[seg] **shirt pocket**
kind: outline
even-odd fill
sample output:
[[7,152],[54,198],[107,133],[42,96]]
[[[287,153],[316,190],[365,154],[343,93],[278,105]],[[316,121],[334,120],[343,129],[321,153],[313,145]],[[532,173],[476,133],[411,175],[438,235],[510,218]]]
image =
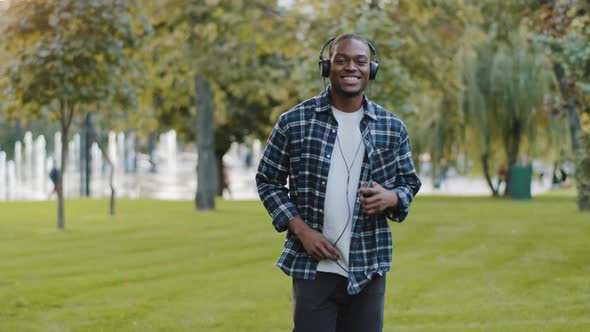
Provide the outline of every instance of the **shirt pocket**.
[[397,154],[394,150],[390,149],[382,148],[374,148],[371,169],[371,176],[373,181],[375,181],[385,188],[391,190],[394,188],[394,184],[396,179],[397,167]]

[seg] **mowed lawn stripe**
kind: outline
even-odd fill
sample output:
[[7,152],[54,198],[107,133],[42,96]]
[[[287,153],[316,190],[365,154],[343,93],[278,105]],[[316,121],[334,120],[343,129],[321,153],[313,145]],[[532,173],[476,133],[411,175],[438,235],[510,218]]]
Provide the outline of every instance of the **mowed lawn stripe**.
[[[390,299],[397,307],[390,311],[391,316],[401,317],[397,310],[405,310],[400,319],[391,321],[395,331],[429,330],[434,331],[530,331],[530,324],[538,324],[536,331],[571,331],[575,327],[586,324],[590,309],[589,274],[577,273],[588,270],[590,250],[583,244],[590,231],[590,216],[577,212],[572,200],[540,197],[530,202],[514,202],[502,200],[487,204],[476,198],[463,198],[452,204],[453,198],[440,198],[434,205],[454,206],[456,210],[450,213],[442,209],[432,209],[437,215],[419,221],[429,227],[443,229],[433,232],[441,236],[415,254],[409,253],[420,245],[406,247],[406,230],[405,225],[397,230],[398,252],[394,268],[403,279],[394,281],[398,296]],[[436,225],[437,221],[450,222],[453,232],[444,231],[445,226]],[[462,219],[453,222],[453,214],[464,215]],[[425,255],[424,250],[436,250],[438,254]],[[413,230],[408,226],[408,232],[420,232],[421,224]],[[423,326],[421,322],[436,322],[430,326]],[[568,281],[572,276],[578,276],[573,284]],[[481,232],[473,233],[473,226]],[[459,321],[460,329],[453,321]]]
[[[109,217],[107,200],[80,200],[66,201],[66,231],[55,229],[55,201],[0,203],[0,331],[286,331],[291,329],[291,282],[275,265],[285,234],[277,234],[259,201],[219,201],[215,212],[195,212],[191,201],[117,200],[117,216]],[[590,216],[577,212],[572,195],[553,195],[522,202],[482,197],[417,197],[407,222],[391,224],[395,247],[392,271],[388,275],[385,318],[385,331],[590,331],[590,249],[587,244],[590,233]]]

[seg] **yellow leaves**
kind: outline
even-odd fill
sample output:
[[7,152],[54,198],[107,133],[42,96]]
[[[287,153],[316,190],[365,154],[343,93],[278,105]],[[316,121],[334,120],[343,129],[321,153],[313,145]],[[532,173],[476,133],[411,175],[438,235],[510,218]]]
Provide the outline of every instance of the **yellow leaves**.
[[86,75],[76,75],[74,80],[77,85],[82,86],[89,86],[92,81],[91,78]]
[[216,24],[212,22],[210,22],[203,25],[197,25],[193,27],[193,32],[196,37],[200,39],[206,39],[210,42],[212,42],[216,40],[218,35],[218,28]]
[[273,90],[273,98],[277,100],[287,100],[288,98],[288,91],[286,88],[278,87],[274,87]]
[[226,12],[223,7],[218,7],[212,12],[211,17],[214,19],[218,19],[222,18],[225,14]]
[[588,113],[581,113],[580,115],[580,119],[582,130],[587,133],[590,134],[590,114]]
[[583,28],[590,26],[590,15],[585,15],[587,16],[583,16],[577,17],[573,20],[571,24],[571,28],[572,30],[581,32],[585,29]]
[[550,120],[547,116],[547,115],[541,112],[537,112],[534,116],[535,119],[538,126],[539,125],[541,127],[546,127],[549,125],[550,121]]
[[96,54],[95,53],[94,58],[97,62],[104,62],[105,59],[104,54]]

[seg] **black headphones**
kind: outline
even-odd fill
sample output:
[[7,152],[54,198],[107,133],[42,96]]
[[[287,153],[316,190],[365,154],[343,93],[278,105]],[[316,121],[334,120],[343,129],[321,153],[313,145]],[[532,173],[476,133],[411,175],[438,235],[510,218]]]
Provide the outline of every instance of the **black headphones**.
[[[329,77],[330,71],[330,65],[331,67],[330,59],[323,59],[323,53],[324,49],[334,41],[338,37],[333,37],[328,39],[321,49],[319,56],[319,62],[320,72],[323,77]],[[378,68],[378,56],[376,51],[374,47],[370,42],[366,41],[366,42],[369,47],[372,54],[375,60],[370,62],[370,67],[369,80],[375,80]]]

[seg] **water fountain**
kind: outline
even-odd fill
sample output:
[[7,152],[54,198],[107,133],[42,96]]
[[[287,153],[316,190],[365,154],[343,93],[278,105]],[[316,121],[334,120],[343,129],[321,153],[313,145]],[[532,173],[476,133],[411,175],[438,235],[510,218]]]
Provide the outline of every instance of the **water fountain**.
[[[196,174],[197,154],[194,150],[194,145],[178,148],[176,132],[171,131],[160,134],[154,153],[155,172],[151,171],[150,156],[136,152],[134,134],[109,132],[105,152],[115,167],[114,176],[114,184],[117,191],[117,197],[169,199],[193,199],[196,191]],[[0,201],[13,200],[41,200],[48,199],[53,188],[48,175],[53,166],[61,170],[61,133],[56,133],[53,138],[53,150],[48,150],[45,138],[41,135],[34,138],[32,132],[26,132],[22,142],[16,142],[12,160],[5,151],[0,151]],[[257,198],[254,179],[256,165],[250,161],[259,159],[262,143],[256,140],[250,146],[234,143],[225,158],[230,171],[231,199],[253,199]],[[82,151],[80,134],[74,134],[68,144],[67,168],[64,177],[64,194],[67,198],[80,197],[85,168],[80,166],[80,158]],[[97,143],[92,143],[90,150],[91,161],[90,168],[90,192],[92,198],[110,197],[110,169]]]
[[3,201],[7,199],[6,193],[7,185],[7,174],[6,167],[6,153],[2,151],[0,151],[0,201]]
[[15,161],[10,160],[12,161],[8,161],[7,166],[7,186],[6,184],[7,192],[7,199],[10,200],[15,200],[17,197],[16,191],[17,189],[17,180],[16,165]]

